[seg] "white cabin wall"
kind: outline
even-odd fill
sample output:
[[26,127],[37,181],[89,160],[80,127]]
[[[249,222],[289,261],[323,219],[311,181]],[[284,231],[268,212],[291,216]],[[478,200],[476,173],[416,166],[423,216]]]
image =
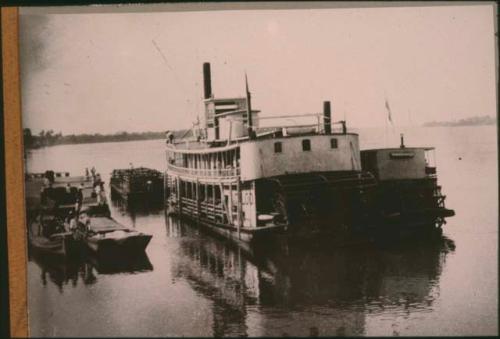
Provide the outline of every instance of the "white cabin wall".
[[219,119],[219,123],[220,139],[227,140],[229,137],[229,132],[231,129],[231,139],[242,137],[248,135],[247,129],[240,116],[233,117],[232,115],[228,117],[224,117]]
[[[425,168],[425,153],[424,149],[389,149],[387,150],[381,150],[377,151],[377,165],[380,180],[403,179],[420,179],[426,177]],[[401,151],[413,152],[415,157],[404,159],[392,159],[389,155],[393,152],[403,152]]]
[[[241,180],[245,181],[285,174],[314,172],[323,171],[342,171],[361,170],[358,136],[354,134],[342,134],[340,135],[317,135],[268,139],[242,143],[240,146],[241,152]],[[309,139],[311,143],[311,151],[302,151],[302,140]],[[274,153],[274,142],[282,142],[282,153]],[[330,145],[330,139],[337,138],[338,148],[332,149]]]
[[250,188],[242,190],[242,211],[244,212],[243,225],[245,227],[254,227],[257,225],[256,214],[256,203],[255,190],[254,183],[252,183]]
[[[225,116],[219,118],[219,129],[220,139],[225,140],[229,139],[229,132],[231,129],[231,139],[242,138],[240,137],[248,136],[248,125],[243,122],[247,112],[239,114],[233,114]],[[258,128],[259,124],[258,113],[254,112],[252,115],[253,126]]]

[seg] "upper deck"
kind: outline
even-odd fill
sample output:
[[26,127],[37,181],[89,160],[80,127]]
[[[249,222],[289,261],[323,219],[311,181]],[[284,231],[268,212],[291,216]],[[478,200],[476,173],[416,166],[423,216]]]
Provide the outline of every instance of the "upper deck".
[[230,180],[239,176],[242,181],[254,180],[288,174],[334,171],[357,171],[361,170],[358,135],[353,133],[311,134],[290,135],[284,136],[280,133],[260,138],[235,141],[228,145],[217,147],[211,147],[207,144],[193,142],[183,145],[167,144],[167,170],[172,174],[198,180]]
[[[205,181],[230,181],[237,180],[248,181],[290,174],[337,171],[361,171],[358,135],[347,132],[345,121],[333,122],[331,118],[331,108],[329,100],[324,102],[322,113],[260,117],[260,111],[252,109],[250,92],[246,81],[246,97],[228,98],[215,98],[212,92],[210,64],[204,63],[204,95],[205,113],[201,120],[202,124],[195,132],[196,139],[190,141],[174,139],[171,133],[167,139],[167,170],[171,175],[184,177],[188,180]],[[288,126],[283,126],[284,121],[294,121],[299,118],[313,118],[316,123]],[[260,121],[272,119],[282,119],[274,126],[260,127]],[[334,124],[342,125],[340,132],[331,131]]]

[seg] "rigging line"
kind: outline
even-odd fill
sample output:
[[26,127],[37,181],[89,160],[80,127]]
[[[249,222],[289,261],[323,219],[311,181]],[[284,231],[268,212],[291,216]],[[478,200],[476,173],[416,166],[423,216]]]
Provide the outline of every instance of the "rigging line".
[[[172,74],[176,79],[180,86],[183,91],[187,94],[187,91],[186,91],[182,82],[174,70],[168,62],[166,57],[154,39],[152,39],[152,42],[154,46],[158,52],[161,56],[167,67],[171,70]],[[187,101],[190,101],[188,98]]]
[[[165,55],[158,45],[154,39],[152,39],[152,43],[158,52],[161,56],[163,60],[166,65],[171,71],[177,82],[180,86],[181,89],[187,96],[188,92],[174,70],[169,64]],[[186,98],[186,102],[189,103],[192,101],[188,98]]]
[[159,47],[154,39],[152,39],[152,42],[155,47],[159,53],[162,57],[165,63],[170,69],[173,73],[175,73],[173,69],[169,64],[166,58],[166,57]]

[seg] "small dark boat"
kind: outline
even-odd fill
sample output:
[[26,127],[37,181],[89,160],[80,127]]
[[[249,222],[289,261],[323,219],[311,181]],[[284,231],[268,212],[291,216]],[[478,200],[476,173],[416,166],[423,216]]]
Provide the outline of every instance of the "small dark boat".
[[67,255],[73,253],[76,246],[73,236],[73,233],[68,231],[64,228],[64,222],[57,215],[49,214],[41,214],[29,221],[28,230],[28,236],[29,242],[33,249],[45,253],[57,255]]
[[77,223],[78,225],[74,231],[76,239],[80,240],[87,248],[96,253],[101,254],[112,254],[117,252],[136,253],[144,252],[152,237],[151,235],[147,234],[125,227],[110,217],[99,215],[89,217],[86,212],[82,212]]

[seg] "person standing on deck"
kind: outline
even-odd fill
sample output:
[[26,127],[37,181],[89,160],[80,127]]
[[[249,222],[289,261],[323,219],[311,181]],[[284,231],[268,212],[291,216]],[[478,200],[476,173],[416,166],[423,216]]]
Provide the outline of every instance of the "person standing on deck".
[[66,233],[67,232],[70,232],[74,230],[76,227],[76,219],[73,211],[70,211],[68,214],[65,224],[64,224]]
[[97,202],[100,206],[101,202],[101,190],[102,188],[100,184],[96,184],[98,185],[95,185],[94,190],[96,194],[97,200]]
[[106,199],[106,195],[104,191],[104,184],[102,181],[99,183],[100,189],[100,200],[102,205],[106,205],[107,203]]
[[78,190],[76,202],[76,212],[78,215],[82,206],[83,200],[83,190],[84,186],[82,182]]
[[89,171],[87,167],[85,169],[85,175],[87,179],[89,176]]
[[95,180],[96,170],[94,166],[93,165],[91,169],[92,178],[94,178]]

